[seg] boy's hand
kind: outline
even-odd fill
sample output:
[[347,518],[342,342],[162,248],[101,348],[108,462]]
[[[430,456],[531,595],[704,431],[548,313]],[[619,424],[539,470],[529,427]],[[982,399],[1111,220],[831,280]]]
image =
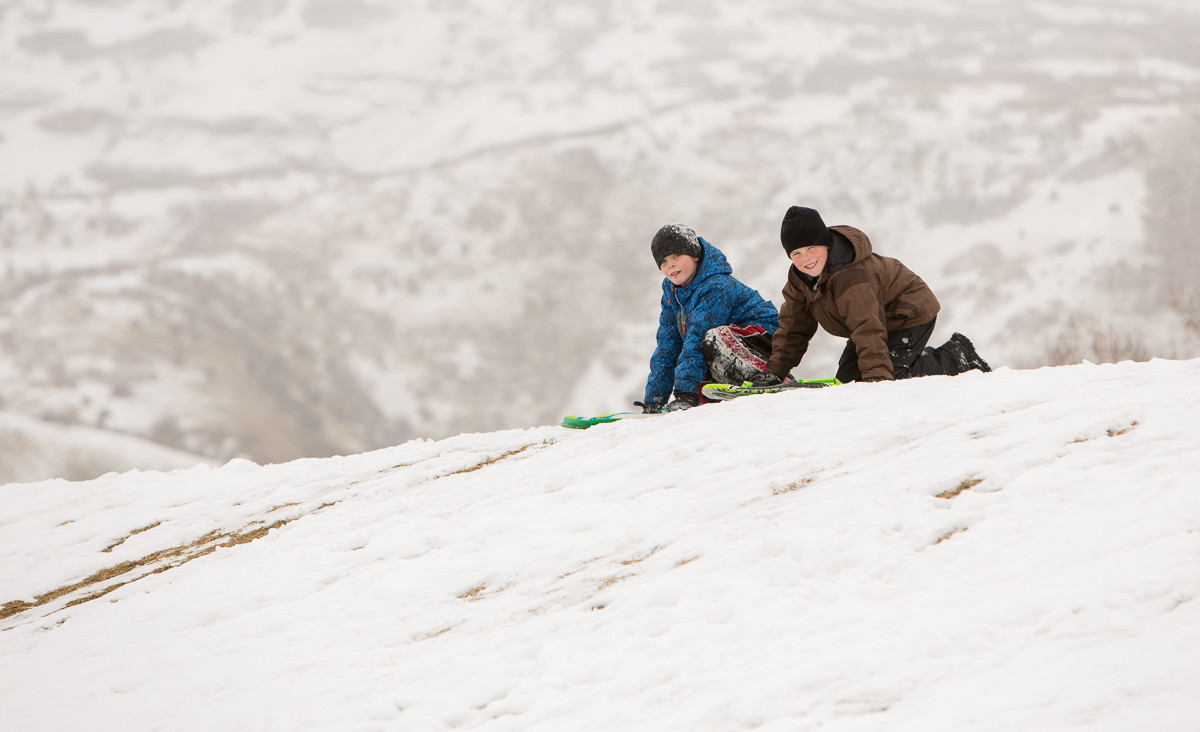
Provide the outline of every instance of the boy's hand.
[[666,410],[671,411],[678,411],[688,409],[699,405],[700,401],[700,394],[692,392],[676,392],[674,400],[667,404]]
[[751,376],[749,380],[753,386],[762,387],[773,386],[782,383],[782,379],[771,371],[765,370]]

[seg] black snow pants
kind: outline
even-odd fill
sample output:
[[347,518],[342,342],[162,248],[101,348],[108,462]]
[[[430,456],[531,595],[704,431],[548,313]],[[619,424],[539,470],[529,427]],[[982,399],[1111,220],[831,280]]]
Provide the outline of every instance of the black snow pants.
[[[946,349],[946,344],[937,348],[926,348],[936,322],[936,317],[927,323],[909,328],[888,332],[887,344],[896,379],[901,379],[935,375],[955,375],[964,372],[963,366],[955,355]],[[840,357],[836,378],[844,383],[863,380],[859,366],[856,346],[851,339]]]

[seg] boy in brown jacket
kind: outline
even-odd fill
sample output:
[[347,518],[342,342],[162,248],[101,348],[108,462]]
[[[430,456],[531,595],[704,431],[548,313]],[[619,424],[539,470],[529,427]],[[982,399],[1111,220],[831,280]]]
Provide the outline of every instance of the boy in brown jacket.
[[976,352],[969,339],[957,332],[940,348],[926,348],[941,306],[927,284],[898,260],[874,254],[867,234],[850,226],[826,227],[817,210],[794,206],[788,209],[781,226],[781,243],[792,263],[783,292],[784,301],[779,318],[780,328],[774,333],[768,371],[754,377],[755,385],[777,384],[801,361],[819,324],[832,335],[849,339],[835,375],[842,382],[888,380],[933,375],[953,375],[970,370],[991,371],[990,367]]

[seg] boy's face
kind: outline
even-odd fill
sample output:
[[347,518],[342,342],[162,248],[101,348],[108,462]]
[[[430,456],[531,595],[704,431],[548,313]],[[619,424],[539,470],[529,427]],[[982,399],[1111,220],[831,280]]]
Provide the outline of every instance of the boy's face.
[[800,272],[813,277],[819,276],[825,268],[828,254],[828,247],[820,244],[796,249],[790,253],[789,257],[794,265]]
[[675,254],[665,258],[660,266],[661,273],[676,286],[680,286],[688,282],[696,272],[698,261],[696,257],[684,254]]

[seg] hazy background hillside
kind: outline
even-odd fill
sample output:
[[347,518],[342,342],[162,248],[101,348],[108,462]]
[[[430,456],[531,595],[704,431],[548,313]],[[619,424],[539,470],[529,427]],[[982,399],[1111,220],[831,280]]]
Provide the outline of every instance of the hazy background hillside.
[[[489,0],[389,3],[364,0],[6,0],[0,12],[0,482],[246,457],[261,462],[362,451],[411,439],[557,422],[564,412],[612,411],[639,397],[653,343],[659,280],[647,241],[661,223],[683,220],[727,252],[739,276],[777,303],[787,264],[777,241],[785,208],[799,202],[868,232],[880,252],[901,258],[931,284],[944,304],[937,337],[966,331],[995,366],[1200,356],[1200,250],[1193,239],[1200,224],[1200,2],[1193,0],[830,2],[501,2]],[[797,374],[828,376],[841,344],[823,336]],[[115,440],[110,454],[94,446],[105,434]]]

